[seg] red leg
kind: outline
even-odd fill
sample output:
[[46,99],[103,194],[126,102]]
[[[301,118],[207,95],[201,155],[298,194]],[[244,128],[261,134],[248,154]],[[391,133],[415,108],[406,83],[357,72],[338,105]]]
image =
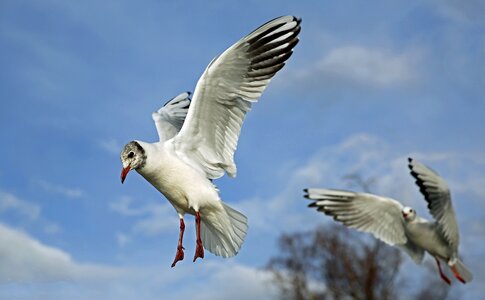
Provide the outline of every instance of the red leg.
[[461,276],[456,269],[456,266],[454,265],[452,266],[450,266],[450,268],[457,279],[463,283],[463,284],[467,283],[465,281]]
[[183,218],[180,218],[180,231],[178,245],[176,255],[174,260],[171,266],[173,268],[179,260],[180,261],[184,259],[184,248],[182,245],[183,236],[184,234],[185,226]]
[[449,285],[451,285],[451,280],[447,277],[445,275],[442,271],[439,259],[435,257],[435,259],[437,263],[440,275],[443,280]]
[[200,237],[200,223],[201,221],[199,212],[196,212],[196,231],[197,235],[196,244],[196,249],[194,257],[193,262],[195,262],[197,258],[204,258],[204,251],[201,238]]

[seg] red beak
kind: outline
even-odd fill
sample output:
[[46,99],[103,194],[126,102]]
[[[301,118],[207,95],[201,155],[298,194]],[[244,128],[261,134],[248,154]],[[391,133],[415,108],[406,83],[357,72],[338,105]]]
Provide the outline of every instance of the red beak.
[[402,213],[403,217],[406,218],[408,214],[404,213]]
[[128,167],[122,169],[121,176],[121,183],[123,184],[128,173],[129,173],[130,169],[130,165],[126,166]]

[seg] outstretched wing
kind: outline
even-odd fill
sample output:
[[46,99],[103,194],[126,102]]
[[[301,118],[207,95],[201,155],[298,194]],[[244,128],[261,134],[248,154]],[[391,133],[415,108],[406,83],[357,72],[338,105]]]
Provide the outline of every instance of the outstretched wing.
[[187,114],[190,104],[190,92],[184,92],[173,98],[168,101],[157,111],[152,113],[152,117],[155,123],[159,137],[160,141],[165,141],[170,139],[174,137],[181,129]]
[[354,228],[360,231],[371,233],[377,238],[391,245],[404,245],[407,241],[403,220],[401,212],[402,206],[399,202],[395,200],[366,193],[357,193],[345,191],[329,189],[305,189],[306,194],[306,198],[314,200],[308,207],[316,207],[317,210],[331,216],[336,220],[351,228]]
[[435,171],[411,158],[409,158],[409,166],[412,176],[416,179],[416,183],[419,187],[421,192],[428,203],[428,208],[431,214],[438,224],[442,234],[456,252],[457,251],[459,242],[459,234],[458,227],[453,207],[452,206],[450,191],[446,183]]
[[298,42],[301,20],[291,16],[285,16],[274,19],[263,25],[233,45],[212,61],[198,81],[186,120],[180,132],[173,140],[177,154],[188,163],[197,166],[205,172],[208,178],[214,179],[220,177],[226,172],[233,178],[236,174],[236,167],[233,158],[243,121],[253,102],[257,102],[262,93],[274,75],[285,65],[285,61],[291,56],[292,50]]

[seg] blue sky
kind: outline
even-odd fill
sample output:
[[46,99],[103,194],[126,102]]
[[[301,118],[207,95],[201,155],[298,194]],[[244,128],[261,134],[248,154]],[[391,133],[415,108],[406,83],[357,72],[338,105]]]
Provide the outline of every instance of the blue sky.
[[[483,2],[477,0],[340,2],[258,1],[234,2],[222,1],[47,1],[1,1],[0,6],[0,137],[2,141],[0,175],[0,299],[147,299],[172,298],[221,299],[275,298],[275,290],[268,285],[269,274],[260,269],[277,250],[275,241],[281,233],[309,229],[330,220],[306,208],[301,191],[305,186],[347,188],[342,176],[354,172],[377,179],[375,191],[416,207],[420,215],[428,216],[425,204],[407,171],[406,158],[410,155],[434,168],[447,180],[451,189],[461,232],[461,255],[475,274],[474,283],[454,287],[466,300],[483,295],[485,247],[485,150],[485,26]],[[150,113],[181,91],[192,90],[209,61],[243,36],[270,19],[289,13],[303,18],[301,40],[287,66],[278,73],[245,121],[235,158],[238,168],[238,178],[217,180],[223,199],[249,216],[250,229],[239,256],[226,260],[209,254],[195,264],[187,259],[170,270],[178,235],[178,216],[165,199],[135,172],[121,186],[119,152],[124,144],[133,139],[155,141],[157,136]],[[188,258],[194,252],[194,222],[188,218],[185,244]],[[409,265],[413,273],[421,267]]]

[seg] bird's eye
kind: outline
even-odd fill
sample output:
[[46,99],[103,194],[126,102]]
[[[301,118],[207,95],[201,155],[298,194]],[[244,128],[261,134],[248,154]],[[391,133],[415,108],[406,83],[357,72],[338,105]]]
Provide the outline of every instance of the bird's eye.
[[411,214],[413,211],[413,209],[410,209]]
[[134,156],[134,152],[129,152],[128,156],[126,157],[130,158],[133,158]]

